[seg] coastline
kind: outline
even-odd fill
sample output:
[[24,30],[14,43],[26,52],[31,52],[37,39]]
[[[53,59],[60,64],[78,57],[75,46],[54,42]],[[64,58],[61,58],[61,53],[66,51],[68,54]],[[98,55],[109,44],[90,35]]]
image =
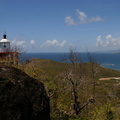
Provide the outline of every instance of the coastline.
[[[114,53],[99,53],[95,52],[97,53],[90,53],[93,59],[93,61],[94,61],[102,66],[102,67],[118,71],[120,71],[120,54]],[[48,59],[53,60],[58,62],[62,62],[60,58],[61,57],[65,55],[67,56],[69,55],[69,51],[68,53],[61,52],[57,53],[59,52],[55,52],[53,53],[24,53],[20,55],[22,56],[20,56],[23,60],[27,60],[33,58],[44,59]],[[81,53],[80,54],[81,59],[82,57],[82,62],[89,62],[87,54],[87,52],[83,52]]]

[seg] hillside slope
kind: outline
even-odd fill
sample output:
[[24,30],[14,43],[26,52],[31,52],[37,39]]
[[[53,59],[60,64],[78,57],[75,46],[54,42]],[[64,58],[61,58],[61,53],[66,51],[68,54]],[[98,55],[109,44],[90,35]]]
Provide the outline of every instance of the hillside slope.
[[[26,67],[25,65],[26,69],[29,65],[35,67],[35,68],[44,70],[44,71],[48,73],[46,74],[50,74],[53,73],[55,75],[59,74],[61,72],[65,71],[72,66],[70,65],[72,64],[68,63],[56,62],[56,61],[45,59],[40,59],[34,58],[32,59],[31,59],[26,62]],[[98,73],[98,78],[105,77],[120,77],[120,72],[118,71],[117,71],[110,69],[104,68],[97,64],[94,64],[93,69],[97,69],[96,68],[99,70]],[[84,67],[85,73],[86,71],[88,77],[91,77],[92,72],[91,74],[92,65],[89,63],[82,63],[82,67]],[[78,69],[81,69],[81,65],[78,63],[77,65]]]
[[[64,119],[68,120],[67,117],[71,120],[82,119],[87,118],[91,120],[97,120],[97,118],[102,117],[99,119],[103,120],[108,118],[105,117],[107,113],[106,107],[106,105],[108,110],[110,109],[112,113],[115,117],[119,119],[119,111],[118,113],[120,106],[119,102],[120,94],[120,80],[99,80],[100,78],[109,77],[120,77],[120,72],[113,70],[101,67],[101,66],[95,63],[78,63],[73,66],[72,64],[68,63],[57,62],[52,60],[40,59],[38,59],[34,58],[27,61],[26,62],[21,68],[22,69],[28,74],[32,77],[44,82],[47,89],[48,95],[50,96],[51,116],[53,120],[59,120]],[[75,114],[75,106],[76,104],[79,109],[82,109],[77,117],[76,119]],[[91,98],[95,103],[90,102]],[[112,111],[112,108],[114,108],[114,111]],[[82,106],[86,105],[85,108]],[[99,115],[99,114],[104,114],[100,116]],[[91,117],[91,116],[95,118],[93,119]]]

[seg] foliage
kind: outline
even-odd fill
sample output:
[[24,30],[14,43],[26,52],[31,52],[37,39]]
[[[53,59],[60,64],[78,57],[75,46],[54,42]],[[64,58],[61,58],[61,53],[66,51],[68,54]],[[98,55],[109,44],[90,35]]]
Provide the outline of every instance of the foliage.
[[67,120],[88,120],[88,118],[83,117],[85,118],[83,118],[76,115],[72,115],[74,116],[69,116],[71,117]]
[[[114,77],[112,76],[120,77],[120,72],[104,68],[94,62],[90,61],[89,63],[75,63],[75,68],[74,66],[75,71],[70,72],[73,68],[73,64],[67,63],[58,62],[50,60],[38,59],[31,59],[24,64],[19,66],[16,66],[23,70],[29,75],[34,78],[38,79],[40,81],[44,82],[48,94],[50,98],[51,114],[51,116],[52,120],[98,120],[97,116],[101,115],[101,119],[99,120],[118,120],[119,118],[119,112],[117,111],[120,108],[115,106],[119,106],[120,86],[120,81],[118,80],[100,81],[99,78],[108,77]],[[83,108],[79,113],[80,114],[76,115],[74,107],[75,102],[73,97],[74,93],[72,83],[73,81],[75,86],[77,83],[77,87],[75,88],[75,92],[77,92],[77,94],[75,93],[77,97],[77,102],[80,108],[84,107]],[[102,116],[103,113],[103,118]]]
[[115,116],[114,118],[114,107],[113,107],[109,104],[105,104],[104,106],[100,106],[94,109],[96,110],[94,111],[92,116],[92,120],[114,120]]

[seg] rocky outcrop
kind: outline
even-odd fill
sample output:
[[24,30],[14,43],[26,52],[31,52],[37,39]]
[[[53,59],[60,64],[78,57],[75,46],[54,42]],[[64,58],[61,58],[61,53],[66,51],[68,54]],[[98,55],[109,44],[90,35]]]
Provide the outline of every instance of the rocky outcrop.
[[4,66],[0,66],[0,120],[50,120],[50,112],[49,99],[46,93],[43,83],[42,83],[37,80],[30,77],[22,71],[18,69],[11,67]]

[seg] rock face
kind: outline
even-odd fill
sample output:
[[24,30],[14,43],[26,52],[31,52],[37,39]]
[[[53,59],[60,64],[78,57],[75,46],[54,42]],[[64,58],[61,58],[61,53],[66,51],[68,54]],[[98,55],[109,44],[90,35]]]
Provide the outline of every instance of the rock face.
[[43,83],[40,82],[30,77],[26,74],[20,70],[12,67],[2,66],[0,66],[0,120],[50,120],[50,112],[49,99],[46,93]]

